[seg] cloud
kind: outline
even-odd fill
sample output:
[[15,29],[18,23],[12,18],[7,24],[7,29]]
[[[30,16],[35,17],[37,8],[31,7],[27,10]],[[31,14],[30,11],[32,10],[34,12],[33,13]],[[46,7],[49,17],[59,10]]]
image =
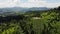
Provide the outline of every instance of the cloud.
[[0,0],[0,5],[1,9],[3,7],[55,7],[60,6],[60,2],[57,2],[53,3],[49,2],[46,0],[7,0],[3,1],[5,0]]
[[[44,7],[41,5],[43,5],[45,1],[40,1],[34,0],[30,1],[32,0],[28,0],[27,3],[21,3],[18,5],[16,6],[27,7]],[[18,3],[18,2],[17,1],[17,3]]]
[[60,2],[60,0],[43,0],[46,1],[49,3],[53,3]]
[[44,0],[28,0],[28,3],[22,3],[19,5],[17,6],[26,7],[48,7],[52,8],[55,7],[60,6],[60,2],[52,3],[48,2]]

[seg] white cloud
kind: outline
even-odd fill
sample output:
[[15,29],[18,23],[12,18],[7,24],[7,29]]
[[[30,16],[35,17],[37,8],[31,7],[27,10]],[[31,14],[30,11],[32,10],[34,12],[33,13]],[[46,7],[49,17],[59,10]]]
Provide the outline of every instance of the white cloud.
[[21,0],[6,0],[3,2],[4,1],[0,1],[0,7],[16,7],[14,6],[19,7],[55,7],[60,6],[60,2],[52,3],[47,3],[47,1],[39,0],[28,0],[27,2],[23,3],[22,4]]

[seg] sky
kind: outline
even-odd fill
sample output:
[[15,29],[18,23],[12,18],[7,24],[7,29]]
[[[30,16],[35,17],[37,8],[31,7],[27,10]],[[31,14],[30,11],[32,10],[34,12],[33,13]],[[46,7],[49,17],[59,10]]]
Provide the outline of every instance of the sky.
[[11,7],[30,7],[28,8],[33,7],[47,7],[52,8],[60,6],[60,0],[0,0],[0,8]]

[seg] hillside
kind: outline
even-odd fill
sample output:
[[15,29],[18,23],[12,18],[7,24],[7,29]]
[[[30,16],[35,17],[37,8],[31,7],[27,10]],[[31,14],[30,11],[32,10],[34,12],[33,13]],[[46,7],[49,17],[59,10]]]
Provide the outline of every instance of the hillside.
[[[16,15],[12,15],[6,16],[4,17],[0,16],[0,34],[60,34],[60,9],[59,11],[60,8],[59,7],[54,9],[41,11],[40,10],[38,11],[30,11],[23,14]],[[35,19],[38,18],[40,19]],[[33,18],[34,18],[34,19],[33,20]]]

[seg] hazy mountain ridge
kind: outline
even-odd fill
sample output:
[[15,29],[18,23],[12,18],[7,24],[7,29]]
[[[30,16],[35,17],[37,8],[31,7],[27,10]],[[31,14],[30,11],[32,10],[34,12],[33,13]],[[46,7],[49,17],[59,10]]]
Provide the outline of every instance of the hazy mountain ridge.
[[0,10],[5,11],[24,11],[35,10],[47,10],[51,8],[43,7],[35,7],[29,8],[17,7],[13,7],[11,8],[0,8]]
[[5,15],[10,14],[21,13],[21,14],[27,11],[31,11],[42,10],[49,10],[51,8],[41,7],[35,7],[29,8],[17,7],[14,7],[10,8],[0,8],[0,15],[3,15],[1,14]]

